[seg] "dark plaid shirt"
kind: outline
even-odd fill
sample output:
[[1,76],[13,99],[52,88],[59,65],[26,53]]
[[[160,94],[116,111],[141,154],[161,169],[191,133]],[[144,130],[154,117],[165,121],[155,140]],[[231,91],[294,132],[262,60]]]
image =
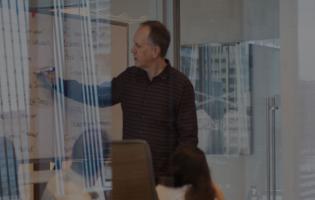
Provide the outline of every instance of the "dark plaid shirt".
[[[198,141],[197,136],[197,122],[193,87],[189,80],[180,72],[169,65],[157,76],[150,81],[146,72],[142,69],[134,66],[128,68],[117,77],[112,80],[110,93],[109,86],[97,86],[98,98],[98,106],[102,107],[114,104],[121,103],[123,114],[123,139],[142,139],[148,142],[150,146],[152,154],[155,177],[165,176],[169,176],[169,159],[172,152],[176,149],[178,145],[192,145],[196,146]],[[83,102],[82,85],[75,81],[64,81],[65,95],[76,100]]]

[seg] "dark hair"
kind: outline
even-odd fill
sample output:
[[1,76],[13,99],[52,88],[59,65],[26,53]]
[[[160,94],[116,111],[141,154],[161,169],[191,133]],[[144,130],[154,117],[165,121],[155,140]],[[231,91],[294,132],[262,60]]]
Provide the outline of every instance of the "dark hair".
[[72,157],[73,161],[71,167],[74,170],[78,173],[83,176],[83,175],[89,177],[96,176],[99,172],[103,164],[104,160],[108,157],[110,149],[110,144],[108,139],[107,134],[104,130],[91,129],[85,131],[76,141],[73,146],[72,153]]
[[171,158],[171,172],[174,178],[174,187],[180,187],[186,185],[192,185],[187,191],[185,195],[185,200],[195,200],[199,199],[208,200],[215,200],[215,192],[213,186],[212,178],[211,177],[209,168],[204,154],[199,148],[191,146],[179,146]]
[[160,52],[161,57],[165,57],[170,43],[170,34],[166,27],[160,22],[158,21],[153,20],[149,20],[142,23],[139,25],[142,27],[146,26],[150,28],[150,31],[149,38],[153,43],[154,44],[160,47],[161,53]]

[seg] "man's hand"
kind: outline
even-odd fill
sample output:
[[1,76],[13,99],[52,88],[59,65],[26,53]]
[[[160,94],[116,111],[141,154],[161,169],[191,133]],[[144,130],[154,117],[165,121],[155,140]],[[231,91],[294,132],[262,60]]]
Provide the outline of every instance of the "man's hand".
[[43,87],[48,89],[52,89],[53,85],[55,85],[56,81],[56,77],[54,68],[52,67],[45,69],[41,69],[40,71],[36,72],[37,77],[40,83],[41,82],[43,86]]
[[55,71],[51,71],[49,72],[45,72],[44,71],[45,75],[50,82],[51,82],[54,86],[56,82],[56,78]]

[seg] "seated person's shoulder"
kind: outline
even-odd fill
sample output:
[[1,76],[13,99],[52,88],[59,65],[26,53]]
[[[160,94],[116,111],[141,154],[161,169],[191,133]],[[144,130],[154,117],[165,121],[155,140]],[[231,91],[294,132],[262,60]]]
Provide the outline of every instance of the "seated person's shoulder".
[[160,184],[156,186],[156,191],[158,195],[159,200],[170,200],[168,199],[177,200],[184,200],[185,198],[185,194],[187,190],[190,186],[188,185],[184,185],[186,186],[176,188],[174,187],[170,187],[162,185],[160,185]]
[[64,170],[63,173],[62,179],[60,179],[55,175],[51,176],[48,181],[45,189],[41,199],[44,200],[90,200],[92,199],[89,193],[85,192],[84,184],[84,180],[77,175],[76,173],[71,170]]
[[213,186],[216,196],[216,200],[224,200],[224,196],[223,192],[220,187],[216,184],[213,185]]

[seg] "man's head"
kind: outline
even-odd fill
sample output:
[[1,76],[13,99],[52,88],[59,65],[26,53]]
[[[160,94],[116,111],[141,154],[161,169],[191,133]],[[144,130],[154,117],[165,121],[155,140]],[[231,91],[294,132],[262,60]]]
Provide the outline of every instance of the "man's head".
[[170,33],[163,24],[158,21],[146,21],[141,23],[139,27],[134,36],[134,47],[132,48],[132,52],[134,56],[135,65],[139,67],[145,68],[151,65],[159,59],[164,59],[168,49],[170,41]]

